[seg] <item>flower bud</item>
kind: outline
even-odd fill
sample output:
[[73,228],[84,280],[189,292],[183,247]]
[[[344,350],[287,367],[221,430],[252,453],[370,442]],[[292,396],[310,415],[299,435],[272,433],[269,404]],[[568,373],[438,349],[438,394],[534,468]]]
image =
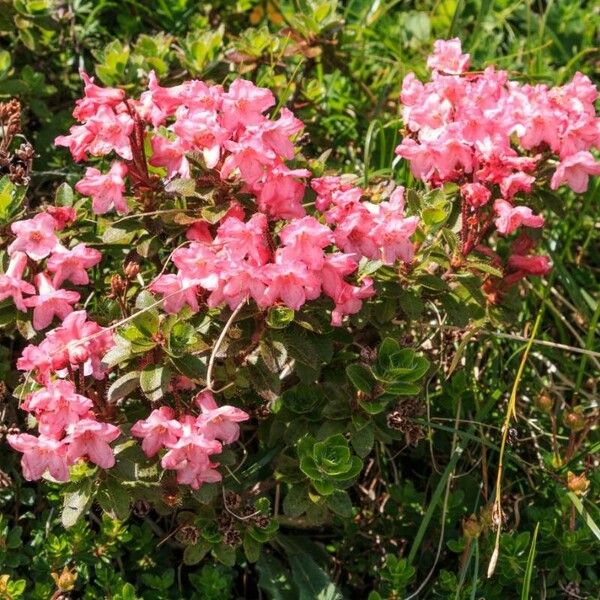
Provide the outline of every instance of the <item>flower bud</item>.
[[551,414],[554,406],[554,401],[550,395],[546,391],[542,391],[538,396],[535,401],[537,408],[543,412],[547,414]]
[[563,414],[563,420],[565,425],[574,432],[580,431],[584,428],[586,423],[586,419],[583,413],[583,407],[578,406],[571,410],[566,410]]
[[125,288],[125,283],[122,277],[118,274],[114,274],[111,278],[110,282],[111,294],[112,297],[116,297],[121,295]]
[[590,482],[586,477],[585,474],[577,475],[570,471],[568,471],[567,476],[567,487],[569,490],[577,495],[584,495],[588,488],[589,488]]
[[125,265],[124,269],[124,273],[127,279],[132,280],[136,278],[140,271],[140,265],[132,260]]
[[75,570],[71,571],[65,566],[60,574],[52,572],[51,575],[59,591],[64,592],[72,591],[75,587],[75,583],[77,579],[77,573]]
[[474,514],[463,520],[463,532],[466,537],[471,539],[479,537],[481,533],[482,529],[482,525]]

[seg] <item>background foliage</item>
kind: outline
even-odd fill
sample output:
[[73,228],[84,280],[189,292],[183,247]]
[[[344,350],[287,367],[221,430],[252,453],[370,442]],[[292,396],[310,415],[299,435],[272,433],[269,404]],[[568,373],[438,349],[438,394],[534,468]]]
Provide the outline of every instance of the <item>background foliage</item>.
[[[15,455],[4,446],[1,456],[0,598],[224,598],[228,597],[311,598],[407,598],[419,591],[419,598],[598,598],[600,544],[597,397],[600,346],[596,334],[599,316],[598,181],[580,198],[563,191],[558,216],[549,217],[544,253],[551,255],[555,267],[547,279],[524,284],[511,330],[497,331],[493,322],[471,338],[460,298],[440,316],[431,300],[434,289],[396,299],[375,316],[389,336],[424,353],[432,365],[419,400],[402,402],[394,413],[396,425],[388,444],[373,441],[373,428],[384,429],[385,416],[374,413],[372,424],[355,423],[350,443],[356,460],[374,450],[350,491],[353,509],[343,499],[345,464],[331,471],[321,458],[326,451],[345,461],[344,443],[333,426],[328,449],[309,442],[298,449],[301,472],[328,497],[334,514],[322,525],[305,512],[306,493],[297,481],[269,524],[244,543],[245,553],[211,545],[216,532],[199,517],[197,523],[174,522],[138,502],[125,522],[129,507],[113,497],[107,504],[112,517],[99,508],[66,531],[61,522],[61,501],[55,486],[22,483]],[[430,0],[403,2],[384,0],[196,1],[0,0],[0,100],[16,96],[23,105],[23,133],[36,150],[27,202],[34,206],[53,197],[62,180],[77,181],[82,173],[51,141],[72,123],[70,112],[81,87],[77,69],[84,67],[102,82],[137,92],[151,68],[169,85],[191,76],[224,82],[240,74],[274,90],[280,105],[289,105],[307,125],[306,143],[314,156],[328,152],[327,164],[361,175],[365,181],[389,175],[400,126],[397,100],[402,77],[410,70],[424,76],[424,61],[434,39],[459,36],[476,64],[496,63],[518,78],[560,85],[579,70],[594,78],[600,64],[600,14],[592,1],[514,2],[507,0]],[[523,351],[535,320],[540,323],[516,397],[517,419],[512,421],[504,460],[503,521],[497,572],[490,581],[485,573],[496,540],[489,494],[498,470],[501,429]],[[377,368],[388,351],[375,340],[364,341],[370,355],[349,354],[349,377],[360,392],[366,383],[363,362]],[[289,395],[282,402],[298,424],[324,418],[317,403],[308,407]],[[0,375],[9,389],[18,382],[11,368],[14,339],[4,336],[1,348]],[[5,396],[1,409],[4,432],[17,420],[14,405]],[[269,458],[264,456],[242,474],[269,473]],[[392,173],[401,184],[417,187],[404,165]],[[259,562],[253,562],[253,541],[267,544]],[[590,480],[585,496],[569,471]],[[274,337],[294,332],[274,328]],[[200,530],[200,539],[186,535]]]

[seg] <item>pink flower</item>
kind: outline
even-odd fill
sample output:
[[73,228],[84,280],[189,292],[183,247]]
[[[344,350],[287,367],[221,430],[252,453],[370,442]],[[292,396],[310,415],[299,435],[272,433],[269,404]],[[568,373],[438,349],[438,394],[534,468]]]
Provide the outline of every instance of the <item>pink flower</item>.
[[148,85],[149,91],[143,92],[140,98],[140,112],[143,118],[152,123],[154,127],[161,125],[166,119],[174,114],[178,108],[184,104],[186,96],[192,82],[186,82],[181,85],[166,88],[159,85],[155,72],[151,70],[148,76]]
[[191,150],[201,151],[207,168],[212,169],[218,164],[223,143],[229,138],[229,134],[218,122],[216,113],[205,111],[195,111],[193,112],[188,112],[184,117],[178,118],[173,126],[173,130],[181,142]]
[[[85,310],[71,312],[64,320],[60,326],[48,332],[45,339],[38,347],[40,351],[49,355],[53,369],[57,371],[65,368],[70,364],[72,368],[77,368],[82,364],[86,375],[92,374],[96,379],[101,379],[106,375],[101,363],[101,359],[104,355],[114,344],[112,333],[92,321],[87,321],[87,314]],[[40,361],[44,366],[43,354],[34,353],[30,351],[31,358],[35,361]],[[23,361],[21,365],[25,368],[27,361]]]
[[150,285],[148,289],[154,293],[158,293],[163,294],[163,307],[165,311],[170,314],[177,314],[186,304],[195,312],[199,311],[198,296],[198,291],[197,282],[179,274],[163,274],[156,278]]
[[80,243],[70,250],[60,247],[48,258],[47,265],[47,270],[54,273],[53,284],[56,288],[67,280],[76,285],[87,285],[89,282],[89,277],[87,271],[101,260],[101,252],[92,248],[88,248],[84,243]]
[[58,380],[48,383],[46,387],[29,395],[23,403],[22,408],[27,411],[35,413],[38,423],[40,433],[46,436],[57,438],[61,436],[65,428],[77,422],[83,417],[91,415],[90,411],[93,407],[93,403],[89,398],[76,393],[74,385],[70,381],[64,380]]
[[190,485],[193,489],[197,489],[205,482],[216,482],[221,480],[221,474],[213,468],[219,465],[210,461],[210,455],[222,453],[222,444],[216,440],[207,438],[199,431],[194,418],[189,416],[182,421],[183,434],[176,443],[168,451],[161,460],[162,467],[166,469],[172,469],[177,471],[177,482]]
[[237,423],[249,420],[249,415],[242,410],[235,407],[226,405],[219,408],[210,391],[205,391],[196,396],[195,401],[201,409],[202,413],[198,418],[196,423],[200,431],[209,438],[221,440],[224,444],[229,444],[239,439],[240,427]]
[[0,274],[0,301],[10,297],[18,309],[25,312],[27,309],[23,299],[23,294],[34,294],[35,290],[34,286],[27,282],[22,280],[22,276],[27,264],[27,256],[24,252],[15,251],[12,255],[7,270],[4,274]]
[[35,280],[38,290],[38,295],[25,299],[24,304],[29,307],[34,307],[33,316],[33,327],[38,331],[48,327],[56,315],[62,320],[74,310],[71,305],[79,301],[80,294],[74,291],[69,291],[55,288],[46,273],[40,273],[36,275]]
[[468,183],[461,186],[460,191],[462,196],[469,204],[472,208],[476,209],[487,204],[491,196],[490,190],[485,186],[479,183]]
[[73,116],[80,121],[84,121],[95,115],[99,106],[104,105],[111,107],[115,107],[124,100],[124,91],[116,88],[105,88],[98,86],[93,83],[94,79],[89,77],[84,71],[80,71],[80,75],[84,82],[84,98],[77,100],[75,109],[73,112]]
[[21,463],[25,479],[31,481],[40,479],[47,470],[55,480],[63,482],[69,480],[69,474],[66,457],[66,447],[64,442],[43,436],[37,437],[25,433],[16,435],[7,435],[7,441],[12,448],[23,453]]
[[322,224],[312,216],[307,216],[300,219],[296,219],[282,229],[279,234],[280,239],[286,247],[286,258],[292,260],[304,262],[311,269],[317,269],[321,268],[324,258],[323,249],[333,243],[334,236],[330,228]]
[[257,125],[264,119],[262,113],[275,104],[275,99],[271,91],[267,89],[257,87],[250,81],[242,79],[236,79],[230,86],[228,92],[223,94],[222,99],[222,120],[223,126],[232,131],[239,126]]
[[46,208],[46,212],[50,214],[55,221],[57,230],[63,230],[66,226],[71,224],[75,221],[76,217],[76,212],[74,208],[65,206],[53,206],[51,205]]
[[298,311],[307,300],[314,300],[319,296],[321,283],[318,277],[302,262],[283,258],[279,250],[275,263],[265,265],[262,269],[262,274],[266,289],[259,305],[263,307],[271,306],[279,299],[288,307]]
[[85,456],[93,463],[104,469],[109,469],[115,465],[115,457],[109,443],[117,439],[121,433],[118,427],[108,423],[99,422],[92,418],[85,418],[69,426],[64,442],[68,444],[67,456],[71,465],[78,459]]
[[262,213],[255,213],[245,224],[242,220],[235,218],[228,218],[219,226],[215,240],[215,245],[222,244],[227,255],[238,262],[248,257],[251,263],[257,265],[265,264],[271,255],[266,239],[267,225],[267,217]]
[[140,420],[135,423],[131,429],[132,436],[143,438],[142,444],[142,448],[147,457],[151,457],[158,453],[162,447],[175,445],[183,432],[182,426],[178,421],[174,419],[174,411],[169,407],[163,406],[152,411],[150,415],[144,420]]
[[291,219],[304,217],[306,211],[302,205],[302,201],[305,191],[305,185],[297,178],[310,176],[310,171],[303,169],[290,170],[284,165],[278,165],[267,171],[265,183],[258,186],[258,205],[260,210],[277,219]]
[[263,177],[267,167],[274,165],[276,159],[276,155],[270,148],[266,146],[258,136],[249,134],[241,137],[239,141],[228,141],[224,143],[224,147],[231,153],[224,161],[221,170],[221,178],[226,180],[237,167],[241,178],[247,185],[251,187],[256,185]]
[[9,254],[19,251],[23,251],[32,259],[38,261],[46,257],[57,247],[59,243],[55,233],[56,225],[56,221],[47,213],[42,212],[37,214],[31,219],[14,222],[11,226],[11,230],[18,237],[9,245],[8,250]]
[[432,70],[437,70],[445,73],[458,75],[466,71],[469,65],[470,54],[462,54],[461,42],[459,38],[454,38],[450,40],[438,40],[434,42],[434,52],[427,60],[427,67]]
[[304,125],[300,120],[294,117],[293,113],[286,108],[282,108],[279,119],[275,121],[270,120],[266,120],[256,127],[261,134],[263,141],[279,156],[289,160],[293,159],[295,155],[295,146],[289,138],[303,129]]
[[94,115],[90,117],[84,125],[71,127],[69,136],[60,136],[55,139],[56,145],[69,147],[74,159],[78,161],[84,159],[88,153],[94,156],[104,156],[114,151],[122,158],[126,160],[133,160],[129,138],[133,130],[134,122],[131,116],[126,112],[115,113],[113,109],[104,104],[99,106]]
[[530,208],[523,206],[513,207],[508,201],[497,199],[494,204],[494,209],[498,217],[495,221],[496,226],[499,233],[506,235],[510,234],[523,225],[534,228],[539,228],[543,226],[544,222],[543,216],[533,214]]
[[158,135],[154,135],[151,139],[152,151],[152,155],[149,161],[149,164],[156,167],[166,167],[168,179],[178,175],[183,178],[190,178],[190,165],[185,155],[185,151],[179,139],[172,141]]
[[127,172],[127,168],[125,164],[115,160],[107,174],[102,174],[99,170],[92,167],[88,167],[84,178],[75,185],[75,189],[80,193],[92,197],[92,209],[97,214],[103,214],[113,208],[120,214],[127,214],[129,209],[123,195],[125,191],[125,183],[124,178]]
[[587,151],[580,151],[562,160],[552,177],[550,187],[554,190],[565,183],[576,193],[583,193],[588,189],[589,175],[600,175],[600,163],[596,161],[591,153]]
[[546,256],[536,255],[529,255],[525,256],[517,255],[513,255],[509,257],[508,263],[510,267],[517,270],[526,272],[527,274],[540,276],[548,273],[551,269],[550,259]]
[[334,298],[335,307],[332,313],[332,325],[337,326],[341,326],[344,315],[349,315],[357,313],[362,308],[362,300],[370,297],[374,295],[375,291],[372,286],[373,282],[371,278],[365,277],[363,280],[363,285],[359,287],[353,286],[346,283],[340,290],[340,293]]
[[521,172],[517,172],[503,178],[500,187],[503,198],[510,200],[517,193],[522,191],[527,193],[531,191],[532,185],[535,181],[535,177]]

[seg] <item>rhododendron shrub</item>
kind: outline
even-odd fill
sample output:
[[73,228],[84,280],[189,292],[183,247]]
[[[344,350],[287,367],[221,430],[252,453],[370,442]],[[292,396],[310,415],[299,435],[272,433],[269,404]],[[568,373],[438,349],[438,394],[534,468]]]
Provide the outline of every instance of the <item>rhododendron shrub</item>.
[[[55,141],[86,167],[75,186],[60,185],[55,203],[14,219],[8,231],[4,273],[0,274],[0,300],[11,310],[23,342],[16,365],[24,379],[14,391],[28,424],[6,439],[21,454],[24,478],[66,482],[64,524],[71,525],[95,499],[103,509],[124,519],[134,501],[149,502],[161,515],[174,511],[209,527],[207,535],[188,544],[184,559],[193,564],[211,549],[226,562],[241,542],[250,561],[277,529],[280,500],[285,514],[318,523],[332,514],[352,516],[352,500],[349,491],[374,445],[412,437],[391,418],[399,398],[418,396],[431,363],[412,349],[404,327],[429,319],[426,304],[450,324],[501,323],[516,285],[523,277],[544,275],[552,268],[548,257],[534,251],[542,238],[546,197],[563,184],[580,194],[600,168],[591,151],[600,146],[600,122],[593,108],[597,90],[582,74],[560,88],[517,83],[493,67],[471,72],[458,40],[438,41],[428,62],[432,80],[423,84],[411,73],[403,81],[401,99],[405,135],[396,152],[425,185],[407,189],[394,181],[331,173],[322,160],[306,156],[302,142],[303,123],[268,90],[241,78],[224,87],[193,79],[167,88],[150,72],[146,91],[133,98],[120,89],[101,87],[83,72],[84,91],[72,114],[78,123]],[[210,529],[224,515],[235,520],[225,533]]]

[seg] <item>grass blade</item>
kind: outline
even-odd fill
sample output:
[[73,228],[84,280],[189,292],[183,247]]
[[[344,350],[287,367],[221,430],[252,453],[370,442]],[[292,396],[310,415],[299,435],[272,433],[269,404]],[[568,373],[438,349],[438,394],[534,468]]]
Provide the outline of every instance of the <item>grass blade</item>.
[[521,592],[521,600],[529,600],[530,588],[533,571],[534,562],[536,553],[537,539],[539,528],[539,521],[536,525],[528,556],[526,568],[523,585]]

